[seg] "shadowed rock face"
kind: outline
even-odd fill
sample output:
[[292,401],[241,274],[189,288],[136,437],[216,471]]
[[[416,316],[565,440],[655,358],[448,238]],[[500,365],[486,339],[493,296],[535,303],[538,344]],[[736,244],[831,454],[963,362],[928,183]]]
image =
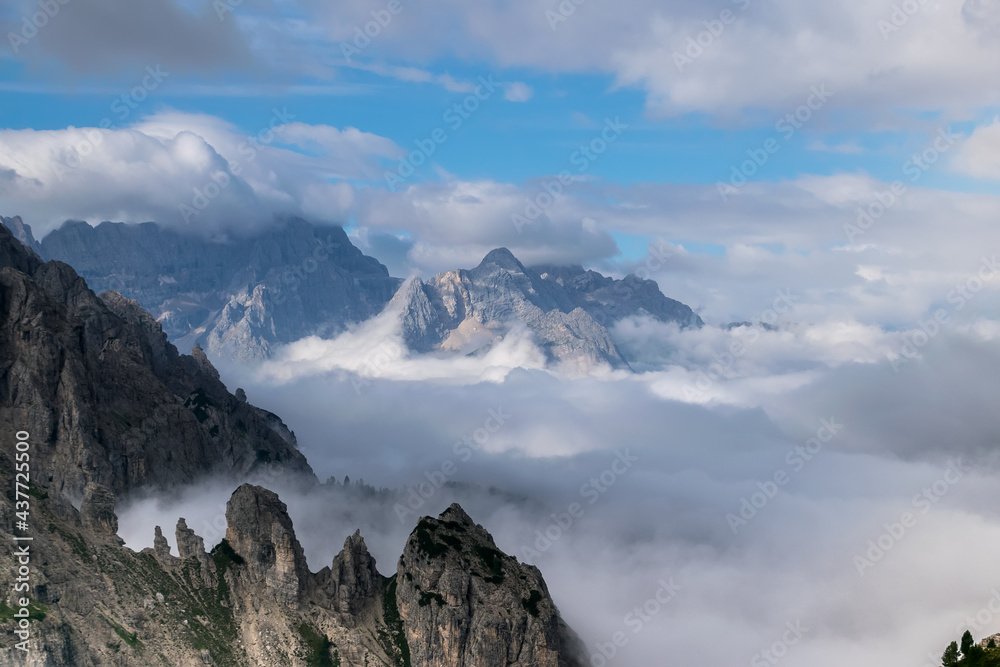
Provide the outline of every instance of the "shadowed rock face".
[[703,321],[686,305],[663,296],[655,282],[630,276],[618,281],[578,266],[525,266],[506,248],[493,249],[475,269],[444,272],[424,282],[418,279],[404,282],[389,276],[386,267],[357,250],[340,227],[318,227],[294,218],[254,237],[213,240],[179,234],[150,222],[136,225],[106,222],[94,227],[82,222],[68,222],[38,243],[20,218],[3,218],[3,222],[44,258],[67,261],[97,290],[115,290],[135,300],[152,313],[172,340],[185,350],[199,343],[214,356],[250,361],[265,359],[279,346],[311,335],[332,336],[387,309],[398,312],[407,344],[415,351],[449,350],[470,353],[486,349],[516,326],[526,326],[549,359],[588,368],[598,364],[627,369],[628,363],[609,331],[622,318],[643,314],[684,327],[700,327]]
[[[348,654],[360,657],[366,652],[379,651],[390,665],[449,667],[567,667],[579,665],[580,643],[560,618],[539,571],[499,551],[489,533],[471,520],[459,505],[453,505],[436,520],[425,516],[411,535],[392,579],[380,576],[359,532],[348,538],[331,566],[314,575],[309,572],[283,503],[274,494],[260,487],[244,485],[234,493],[227,507],[227,541],[243,562],[229,571],[236,613],[251,620],[244,626],[277,638],[283,635],[277,619],[293,622],[295,610],[311,609],[318,625],[341,637],[334,640]],[[254,648],[257,664],[271,664],[275,656],[265,648]],[[246,644],[262,646],[252,633],[244,633]],[[374,645],[366,637],[380,638]]]
[[97,297],[70,267],[59,262],[43,263],[18,242],[4,226],[0,228],[0,425],[9,432],[29,430],[33,444],[33,478],[74,499],[83,499],[88,483],[96,483],[119,495],[143,486],[162,486],[191,481],[202,474],[219,473],[238,477],[270,464],[311,476],[310,468],[296,447],[294,437],[277,417],[238,400],[228,392],[204,355],[183,356],[168,342],[159,324],[135,302],[110,291]]
[[233,495],[227,505],[226,517],[228,525],[226,539],[235,552],[242,557],[246,565],[242,579],[247,586],[265,588],[271,592],[276,600],[283,604],[294,605],[302,601],[311,579],[302,548],[295,536],[285,504],[272,492],[262,488],[244,484]]
[[[316,575],[309,571],[284,503],[270,490],[247,484],[236,489],[227,506],[227,538],[207,554],[201,539],[180,518],[176,531],[178,556],[173,556],[161,529],[155,528],[155,547],[138,553],[123,547],[104,519],[96,522],[91,509],[81,513],[55,495],[39,493],[31,510],[35,521],[31,594],[45,618],[32,620],[33,664],[82,667],[165,664],[193,667],[207,664],[227,667],[340,665],[344,667],[583,667],[579,641],[561,620],[539,572],[498,551],[490,534],[455,504],[437,519],[423,518],[407,544],[393,577],[381,577],[360,533],[348,537],[342,551]],[[99,517],[114,517],[114,497],[93,485],[88,495]],[[15,648],[0,645],[0,667],[25,664]],[[15,568],[17,560],[9,540],[0,544],[0,568]],[[13,500],[0,493],[0,521],[13,518]],[[7,474],[14,466],[9,453],[0,450],[0,474]]]
[[317,575],[317,586],[324,591],[331,601],[336,611],[351,614],[358,614],[374,600],[379,600],[383,592],[383,578],[378,572],[375,560],[370,554],[359,530],[346,539],[343,550],[335,557],[331,566],[320,571]]
[[30,225],[24,223],[20,216],[15,216],[11,218],[7,218],[0,216],[0,224],[7,227],[12,233],[14,237],[35,254],[39,254],[41,249],[40,245],[33,235]]
[[380,312],[402,282],[389,276],[385,267],[356,248],[341,227],[319,227],[293,217],[275,228],[250,237],[213,240],[177,233],[152,223],[128,224],[106,222],[94,227],[82,222],[68,222],[45,237],[37,247],[44,258],[69,262],[96,291],[115,290],[138,302],[161,322],[170,339],[186,350],[198,342],[214,355],[251,361],[267,357],[275,346],[311,335],[331,335]]
[[85,487],[80,512],[82,521],[86,527],[96,534],[108,536],[116,535],[118,528],[118,519],[115,513],[115,496],[107,487],[91,482]]
[[[29,430],[32,455],[32,664],[88,667],[139,664],[254,666],[261,665],[421,666],[516,667],[577,665],[577,640],[560,619],[539,572],[497,551],[491,536],[454,505],[438,519],[424,518],[410,539],[393,578],[382,578],[359,533],[351,536],[329,566],[312,575],[284,504],[272,491],[246,483],[236,489],[227,506],[227,539],[206,553],[204,541],[179,518],[175,532],[178,556],[174,557],[161,528],[155,527],[154,547],[138,553],[123,547],[117,532],[116,497],[143,488],[187,482],[214,472],[237,478],[268,462],[309,477],[312,473],[281,420],[228,393],[200,347],[190,356],[179,355],[156,322],[133,301],[111,292],[96,296],[67,264],[40,261],[0,226],[0,428],[9,433]],[[0,569],[14,572],[18,562],[13,540],[0,541]],[[0,525],[15,521],[14,497],[0,493]],[[25,664],[17,649],[0,645],[0,667]],[[0,477],[13,478],[14,465],[11,448],[0,448]],[[68,500],[82,499],[79,512]]]
[[424,517],[410,536],[397,568],[397,599],[413,663],[446,667],[564,667],[582,663],[579,640],[565,625],[553,603],[539,570],[499,551],[489,533],[474,522],[456,503],[435,519]]
[[627,368],[628,364],[608,330],[615,323],[625,317],[645,314],[664,322],[673,322],[683,327],[700,327],[704,323],[690,308],[663,295],[655,282],[630,276],[619,281],[579,267],[542,266],[527,268],[505,247],[490,252],[475,269],[441,273],[424,282],[414,278],[403,285],[386,308],[400,317],[404,338],[411,349],[423,352],[440,349],[469,353],[486,348],[518,325],[526,326],[550,360],[576,364],[585,368],[604,363],[616,368]]

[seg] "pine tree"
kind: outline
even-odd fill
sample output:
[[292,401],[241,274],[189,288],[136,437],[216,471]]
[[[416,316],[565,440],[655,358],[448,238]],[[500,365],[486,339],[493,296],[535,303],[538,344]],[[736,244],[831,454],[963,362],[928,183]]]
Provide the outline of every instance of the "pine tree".
[[961,639],[961,645],[960,649],[963,657],[969,657],[972,652],[972,649],[974,645],[974,641],[970,631],[967,630],[963,635]]
[[958,666],[959,654],[958,644],[956,642],[952,642],[945,650],[942,659],[942,667],[954,667]]

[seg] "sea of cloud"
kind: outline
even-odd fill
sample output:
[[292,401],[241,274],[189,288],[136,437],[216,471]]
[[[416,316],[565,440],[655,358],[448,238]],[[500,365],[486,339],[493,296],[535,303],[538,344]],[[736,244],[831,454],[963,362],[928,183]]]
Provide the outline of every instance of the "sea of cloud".
[[[286,500],[313,571],[329,563],[348,535],[360,527],[384,574],[389,574],[416,519],[458,502],[493,533],[500,548],[540,567],[565,618],[582,635],[596,665],[700,664],[717,665],[925,665],[967,626],[979,637],[1000,630],[1000,619],[984,611],[1000,581],[1000,512],[993,388],[1000,369],[996,322],[984,318],[944,328],[924,340],[919,327],[896,331],[852,322],[711,327],[688,332],[639,318],[620,323],[615,332],[639,368],[635,373],[601,370],[580,378],[535,362],[530,335],[522,331],[481,358],[412,355],[396,345],[391,321],[375,321],[328,341],[313,339],[291,345],[262,367],[223,367],[223,379],[290,423],[319,478],[354,479],[309,492],[282,478],[262,480]],[[170,528],[180,515],[212,544],[222,537],[224,506],[232,488],[207,483],[167,498],[137,499],[122,512],[122,536],[135,548],[151,545],[150,520]],[[606,658],[619,631],[626,642]]]

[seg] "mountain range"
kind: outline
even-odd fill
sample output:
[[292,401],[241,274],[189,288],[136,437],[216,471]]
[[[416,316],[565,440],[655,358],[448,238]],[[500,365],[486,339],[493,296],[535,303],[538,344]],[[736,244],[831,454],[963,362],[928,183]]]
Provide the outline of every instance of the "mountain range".
[[[381,575],[359,532],[347,539],[343,550],[318,572],[312,573],[286,507],[272,490],[241,481],[251,477],[281,478],[313,493],[326,493],[297,447],[295,436],[279,417],[250,405],[242,389],[231,395],[199,345],[190,356],[179,354],[159,323],[135,301],[110,290],[97,295],[67,263],[42,261],[26,227],[20,243],[5,226],[0,230],[0,426],[10,445],[0,448],[0,475],[9,481],[0,497],[0,569],[20,576],[0,601],[0,667],[27,664],[61,666],[171,665],[398,667],[575,667],[585,664],[579,640],[561,619],[539,570],[501,552],[488,532],[456,505],[417,522],[390,577]],[[226,536],[210,549],[180,517],[174,533],[176,557],[160,527],[150,526],[154,547],[137,552],[122,546],[115,507],[131,495],[206,479],[235,488],[225,510]],[[358,271],[376,266],[350,252]],[[190,262],[190,271],[216,272],[219,268]],[[137,235],[157,234],[157,230],[144,227]]]
[[95,226],[71,220],[38,241],[20,218],[0,218],[16,237],[45,260],[60,260],[74,267],[96,291],[114,290],[139,303],[160,322],[169,339],[185,350],[199,344],[213,357],[252,361],[268,358],[279,346],[310,336],[330,337],[379,314],[398,317],[403,337],[411,351],[472,354],[485,350],[516,327],[526,328],[550,361],[592,367],[598,363],[626,369],[629,363],[610,331],[621,318],[642,315],[688,327],[701,327],[702,321],[688,306],[664,296],[655,282],[630,275],[619,281],[579,266],[524,266],[507,248],[492,250],[475,269],[447,271],[426,280],[392,278],[385,266],[358,250],[341,227],[315,225],[298,218],[286,219],[268,231],[245,237],[207,238],[166,229],[154,223],[130,224],[105,222]]

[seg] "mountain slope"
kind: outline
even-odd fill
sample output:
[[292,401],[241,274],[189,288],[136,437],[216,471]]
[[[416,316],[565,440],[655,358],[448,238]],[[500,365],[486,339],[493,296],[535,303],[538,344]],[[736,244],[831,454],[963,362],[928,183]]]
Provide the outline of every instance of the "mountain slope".
[[[18,595],[28,598],[31,664],[82,667],[136,665],[248,667],[282,665],[293,667],[583,667],[581,642],[561,619],[538,571],[496,550],[491,536],[454,504],[437,520],[425,517],[411,535],[393,576],[382,577],[359,532],[350,537],[330,565],[311,573],[286,508],[275,493],[245,483],[234,492],[226,507],[227,538],[211,549],[179,518],[172,541],[156,526],[154,547],[138,553],[118,544],[113,494],[92,484],[79,511],[45,486],[37,486],[32,500],[31,587]],[[20,602],[8,596],[0,605],[0,667],[26,664],[12,632]],[[11,534],[0,547],[0,567],[10,572],[18,567]],[[0,495],[2,533],[13,523],[14,507],[10,492]],[[8,453],[0,453],[0,474],[12,475],[13,465]]]
[[403,285],[386,308],[400,317],[405,341],[411,349],[423,352],[439,349],[473,353],[490,345],[518,325],[527,326],[550,360],[589,367],[605,363],[614,368],[625,368],[629,365],[608,330],[616,321],[629,316],[646,314],[665,322],[675,322],[684,327],[700,327],[704,323],[689,307],[663,296],[655,282],[631,276],[619,281],[579,267],[544,266],[527,268],[505,247],[490,252],[475,269],[443,272],[424,282],[414,278]]
[[[179,355],[156,321],[135,302],[109,291],[97,297],[70,267],[58,262],[45,263],[0,227],[0,430],[25,440],[29,459],[15,458],[14,446],[0,448],[0,476],[10,481],[27,466],[30,482],[19,497],[12,482],[0,496],[0,570],[15,572],[25,564],[23,549],[31,551],[24,587],[0,597],[0,667],[28,664],[62,666],[174,665],[396,667],[582,667],[579,642],[561,620],[538,571],[494,550],[492,537],[454,505],[436,522],[425,518],[411,536],[394,576],[383,578],[359,533],[351,537],[329,566],[311,573],[284,504],[269,490],[243,483],[226,507],[226,539],[211,549],[180,518],[175,529],[176,557],[160,527],[154,528],[154,547],[138,553],[122,546],[115,510],[117,499],[130,492],[192,481],[213,474],[215,483],[246,476],[265,464],[301,475],[311,493],[322,493],[287,427],[275,416],[248,405],[241,390],[230,396],[200,347],[190,356]],[[479,597],[472,606],[457,596],[450,582],[462,582]],[[437,530],[446,551],[428,545],[423,533]],[[28,658],[16,647],[26,627]],[[438,614],[454,625],[436,625]]]
[[40,254],[42,248],[34,237],[30,225],[24,223],[20,216],[15,216],[11,218],[7,218],[0,216],[0,224],[8,228],[17,240],[36,254]]
[[97,290],[115,290],[137,301],[161,322],[170,339],[186,349],[199,342],[213,355],[249,360],[265,359],[276,344],[291,342],[310,335],[330,335],[379,312],[401,283],[388,275],[387,268],[354,247],[341,227],[318,227],[293,217],[275,228],[251,237],[211,240],[166,229],[154,223],[130,224],[104,222],[94,227],[82,222],[68,222],[45,237],[40,244],[41,257],[68,262]]
[[620,319],[641,314],[684,327],[699,327],[704,323],[688,306],[664,296],[655,282],[631,276],[618,280],[575,266],[523,266],[507,248],[492,250],[475,269],[443,272],[425,281],[390,278],[385,267],[355,248],[340,227],[316,227],[300,219],[285,220],[280,226],[246,239],[209,240],[168,230],[153,223],[133,225],[106,222],[94,227],[82,222],[68,222],[37,243],[19,218],[3,219],[26,243],[33,243],[42,257],[68,261],[97,289],[113,289],[137,301],[160,321],[171,341],[186,349],[199,342],[215,357],[252,361],[268,358],[277,346],[313,335],[332,337],[348,326],[387,311],[398,314],[407,345],[416,352],[440,350],[469,354],[484,350],[516,328],[526,328],[550,360],[586,371],[601,364],[624,369],[630,365],[610,332]]
[[29,252],[4,227],[0,227],[0,427],[6,432],[29,431],[36,445],[35,472],[57,492],[79,500],[89,482],[97,482],[120,494],[142,486],[175,484],[213,472],[239,476],[272,462],[311,476],[311,469],[297,449],[293,435],[276,416],[253,407],[229,393],[199,347],[192,356],[179,355],[155,321],[135,303],[112,291],[96,296],[68,265],[57,262],[44,263]]

